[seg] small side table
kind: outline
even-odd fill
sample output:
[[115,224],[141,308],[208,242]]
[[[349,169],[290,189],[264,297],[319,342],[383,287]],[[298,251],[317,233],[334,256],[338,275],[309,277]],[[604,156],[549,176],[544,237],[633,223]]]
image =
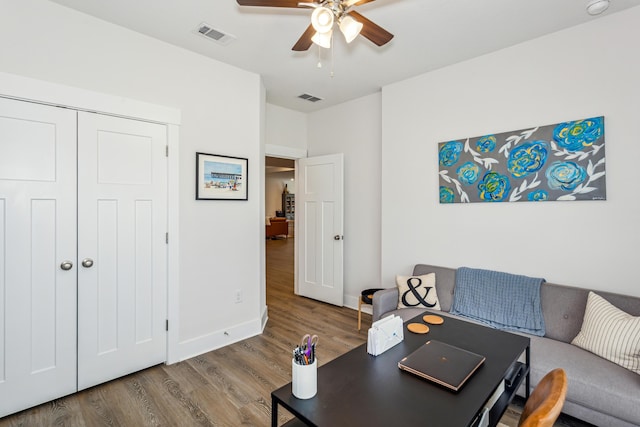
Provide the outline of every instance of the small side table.
[[366,289],[362,291],[359,301],[358,308],[358,331],[362,330],[361,329],[361,308],[362,304],[372,304],[373,300],[373,294],[378,291],[384,288],[374,288],[372,289]]

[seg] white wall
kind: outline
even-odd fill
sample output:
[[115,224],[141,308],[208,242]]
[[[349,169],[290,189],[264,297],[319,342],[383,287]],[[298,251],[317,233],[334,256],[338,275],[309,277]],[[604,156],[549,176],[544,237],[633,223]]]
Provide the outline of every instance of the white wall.
[[[259,76],[215,61],[43,0],[1,1],[0,6],[0,71],[177,108],[182,111],[179,154],[180,177],[180,278],[179,355],[184,358],[260,332],[261,314],[264,305],[261,251],[264,233],[263,194],[264,158],[260,148],[264,94]],[[194,201],[195,151],[249,158],[248,201]],[[233,304],[236,289],[243,291],[244,303]]]
[[265,139],[267,145],[282,146],[297,149],[306,150],[307,146],[307,114],[271,104],[266,104],[266,130]]
[[[638,160],[640,156],[638,133],[640,57],[637,53],[640,36],[640,6],[595,21],[382,88],[382,278],[391,287],[395,274],[410,273],[413,264],[421,262],[453,267],[470,266],[544,277],[551,282],[611,291],[638,296],[638,244],[640,240],[640,200],[637,189]],[[598,115],[605,115],[607,187],[607,201],[439,205],[437,142],[555,123]]]
[[[310,157],[328,154],[344,153],[344,282],[345,306],[356,307],[360,293],[363,289],[380,287],[380,195],[380,164],[381,131],[379,118],[381,114],[381,94],[377,93],[349,102],[309,114],[308,123],[309,130],[308,151]],[[334,120],[343,116],[346,120]]]

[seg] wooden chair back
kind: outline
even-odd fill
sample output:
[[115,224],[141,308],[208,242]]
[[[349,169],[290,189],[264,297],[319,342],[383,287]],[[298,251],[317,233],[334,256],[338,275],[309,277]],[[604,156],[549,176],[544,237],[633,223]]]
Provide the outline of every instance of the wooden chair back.
[[567,378],[564,369],[557,368],[546,374],[536,387],[526,402],[518,424],[519,427],[552,427],[559,416],[562,410],[566,396],[567,388]]

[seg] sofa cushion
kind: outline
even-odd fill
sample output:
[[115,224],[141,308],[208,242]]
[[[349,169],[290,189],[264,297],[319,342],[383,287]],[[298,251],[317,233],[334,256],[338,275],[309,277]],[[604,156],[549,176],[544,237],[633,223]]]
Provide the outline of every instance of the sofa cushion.
[[545,322],[545,336],[554,339],[562,341],[566,343],[570,343],[580,330],[584,314],[588,290],[574,287],[546,283],[541,286],[541,300]]
[[436,289],[436,277],[434,273],[418,276],[396,276],[396,283],[399,291],[397,308],[428,308],[440,310],[440,306]]
[[640,424],[640,406],[637,401],[640,393],[640,376],[594,354],[567,343],[540,337],[531,336],[531,387],[535,386],[547,372],[559,367],[566,371],[568,379],[567,401],[626,421],[632,424]]
[[[581,288],[549,283],[544,283],[541,287],[541,297],[546,329],[545,336],[554,339],[569,343],[574,339],[581,329],[589,290]],[[618,308],[634,316],[640,316],[640,302],[638,298],[602,291],[597,293]]]
[[640,375],[640,317],[634,317],[615,307],[597,294],[589,292],[582,328],[572,343],[577,346],[589,351],[636,373]]

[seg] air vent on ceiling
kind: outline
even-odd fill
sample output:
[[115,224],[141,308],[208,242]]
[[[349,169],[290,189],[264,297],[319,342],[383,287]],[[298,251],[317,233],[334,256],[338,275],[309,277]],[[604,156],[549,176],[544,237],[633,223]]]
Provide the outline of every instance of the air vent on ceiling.
[[313,102],[321,101],[323,99],[309,94],[304,93],[297,97],[308,101]]
[[214,41],[225,46],[236,39],[236,37],[223,31],[214,28],[210,25],[202,22],[196,30],[197,33]]

